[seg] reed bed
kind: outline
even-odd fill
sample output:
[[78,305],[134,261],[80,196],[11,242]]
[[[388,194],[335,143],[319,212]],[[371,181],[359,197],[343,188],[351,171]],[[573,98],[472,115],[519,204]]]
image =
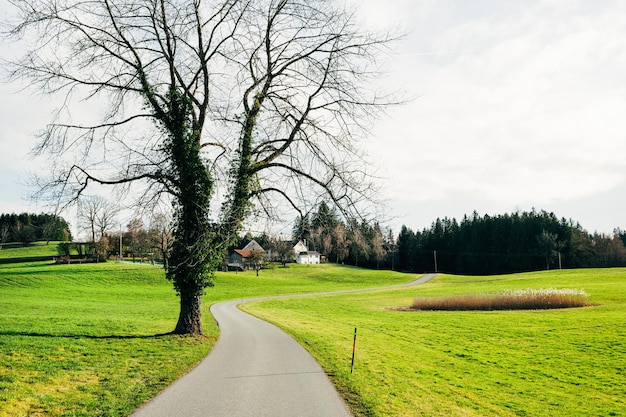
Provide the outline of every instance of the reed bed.
[[465,311],[480,310],[484,311],[501,310],[527,310],[550,309],[583,307],[593,305],[587,301],[588,295],[583,289],[563,289],[549,288],[547,289],[529,289],[505,291],[493,294],[474,294],[435,298],[415,298],[409,310],[448,311]]

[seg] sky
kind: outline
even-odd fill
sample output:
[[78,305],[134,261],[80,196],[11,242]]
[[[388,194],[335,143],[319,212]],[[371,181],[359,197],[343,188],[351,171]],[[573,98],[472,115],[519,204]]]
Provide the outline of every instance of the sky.
[[[393,26],[406,34],[384,60],[387,76],[380,81],[383,88],[394,89],[410,99],[406,104],[389,109],[388,114],[377,122],[363,145],[381,179],[381,199],[387,203],[387,223],[397,234],[402,224],[417,231],[429,226],[438,217],[462,219],[464,214],[496,215],[518,211],[543,210],[580,223],[588,232],[611,233],[616,226],[626,230],[626,44],[626,1],[548,0],[539,1],[466,0],[361,0],[356,3],[357,12],[369,25],[381,28]],[[29,188],[25,186],[30,173],[40,168],[27,155],[34,142],[32,134],[49,120],[53,103],[11,85],[0,85],[0,212],[38,212],[45,209],[28,202]],[[0,19],[5,15],[6,2],[0,0]],[[0,46],[0,54],[11,53]]]

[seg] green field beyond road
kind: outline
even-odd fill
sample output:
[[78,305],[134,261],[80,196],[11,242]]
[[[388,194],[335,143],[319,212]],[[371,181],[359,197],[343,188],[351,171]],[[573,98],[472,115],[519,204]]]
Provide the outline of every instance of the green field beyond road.
[[[407,289],[300,299],[266,301],[245,305],[244,309],[278,324],[300,341],[320,362],[360,416],[626,416],[626,271],[622,269],[557,271],[485,277],[440,276],[421,286]],[[388,307],[409,306],[414,297],[472,294],[527,288],[583,288],[599,306],[576,309],[484,312],[423,312],[393,311]],[[354,374],[349,374],[354,327],[358,329]]]
[[[489,277],[440,276],[425,285],[408,289],[268,301],[243,306],[284,326],[319,359],[358,414],[371,416],[470,415],[601,416],[626,414],[626,349],[624,338],[626,319],[626,272],[622,269],[552,272]],[[161,269],[148,265],[115,264],[53,265],[47,262],[0,265],[0,416],[124,416],[192,367],[208,353],[219,332],[207,310],[212,302],[256,296],[375,287],[413,281],[414,275],[330,265],[265,269],[256,277],[254,272],[218,274],[215,287],[207,290],[204,307],[205,339],[167,335],[176,323],[179,301]],[[398,312],[387,308],[410,305],[414,297],[501,291],[509,288],[583,288],[599,306],[568,310],[512,312]],[[349,374],[353,329],[359,327],[354,375]]]

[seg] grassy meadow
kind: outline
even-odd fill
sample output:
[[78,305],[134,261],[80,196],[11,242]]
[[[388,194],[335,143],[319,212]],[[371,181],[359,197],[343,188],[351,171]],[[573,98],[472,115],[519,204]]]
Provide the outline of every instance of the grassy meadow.
[[[257,278],[254,272],[218,274],[215,287],[207,289],[203,315],[206,339],[167,335],[174,327],[178,312],[178,299],[162,270],[155,266],[111,262],[96,264],[53,265],[49,261],[0,265],[0,416],[124,416],[187,371],[207,354],[218,336],[218,330],[208,311],[210,304],[217,301],[269,294],[279,294],[378,286],[406,281],[411,278],[401,274],[364,271],[354,268],[329,266],[264,269]],[[41,256],[32,247],[22,256]],[[3,249],[5,255],[13,250]],[[14,253],[6,257],[20,257]]]
[[[278,300],[244,304],[243,308],[279,324],[295,337],[319,359],[358,416],[626,416],[626,269],[545,272],[489,277],[440,276],[420,287]],[[120,263],[61,265],[45,262],[0,264],[0,416],[125,416],[192,367],[209,352],[219,332],[207,309],[215,301],[259,296],[375,287],[412,281],[416,276],[385,271],[373,271],[334,265],[275,267],[260,272],[218,273],[215,287],[207,289],[204,307],[205,339],[169,335],[177,320],[178,300],[162,269],[148,265]],[[585,289],[593,308],[529,311],[452,312],[398,311],[393,308],[410,306],[416,297],[452,297],[530,288],[558,288]],[[39,256],[48,246],[17,255],[6,247],[0,251],[7,258]],[[354,326],[358,328],[355,373],[349,374]]]
[[[552,271],[487,277],[440,276],[419,287],[298,299],[281,299],[245,304],[243,308],[284,328],[305,346],[325,368],[358,416],[626,416],[626,269]],[[410,306],[415,297],[438,297],[497,292],[529,288],[559,288],[584,289],[597,306],[571,309],[512,311],[397,311],[389,308]],[[358,329],[354,374],[349,374],[354,327]]]
[[58,256],[58,242],[51,242],[47,245],[46,242],[35,242],[26,246],[16,243],[0,244],[0,259],[15,258],[42,257],[46,256],[53,257]]

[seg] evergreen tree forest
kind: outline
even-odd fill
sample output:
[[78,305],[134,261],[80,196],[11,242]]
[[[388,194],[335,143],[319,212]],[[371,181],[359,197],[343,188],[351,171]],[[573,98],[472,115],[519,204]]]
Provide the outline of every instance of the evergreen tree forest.
[[471,217],[465,216],[460,223],[455,219],[437,219],[430,228],[416,233],[403,225],[397,240],[397,265],[400,270],[417,272],[434,271],[463,274],[495,274],[561,268],[626,266],[626,234],[617,228],[613,235],[590,234],[572,220],[558,219],[553,213],[532,211],[494,216],[479,216],[475,211]]
[[321,203],[317,211],[297,219],[293,228],[293,240],[306,240],[310,249],[318,251],[327,257],[327,261],[380,269],[390,269],[420,273],[433,271],[460,274],[485,275],[562,268],[603,267],[626,266],[626,232],[616,228],[612,235],[590,234],[578,223],[545,211],[518,212],[496,216],[480,215],[475,212],[459,221],[447,218],[437,219],[427,228],[421,231],[414,231],[404,225],[396,237],[390,229],[384,229],[377,223],[360,222],[355,220],[344,221],[325,203]]
[[69,241],[72,239],[68,223],[62,218],[58,216],[49,214],[35,214],[23,213],[21,214],[0,214],[0,243],[14,242],[26,245],[36,241]]

